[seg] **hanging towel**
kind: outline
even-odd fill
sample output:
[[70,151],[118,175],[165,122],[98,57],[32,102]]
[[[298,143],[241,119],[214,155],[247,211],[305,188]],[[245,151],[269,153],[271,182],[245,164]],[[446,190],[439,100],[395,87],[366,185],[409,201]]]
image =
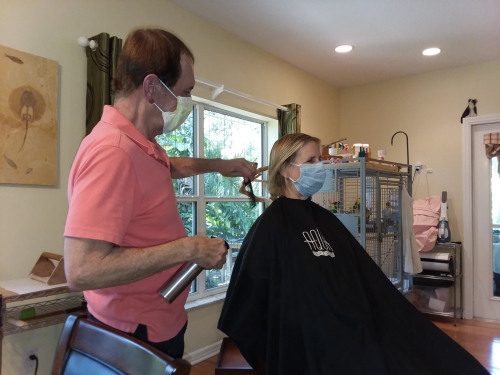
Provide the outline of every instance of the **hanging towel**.
[[439,222],[441,207],[441,197],[432,196],[423,199],[415,200],[413,203],[413,212],[414,218],[413,225],[416,239],[419,251],[424,252],[432,250],[435,246],[437,238],[438,232],[437,226]]
[[406,189],[402,189],[402,221],[403,239],[404,261],[404,272],[411,274],[417,274],[422,272],[422,264],[420,259],[418,246],[415,235],[414,229],[413,206],[413,201]]

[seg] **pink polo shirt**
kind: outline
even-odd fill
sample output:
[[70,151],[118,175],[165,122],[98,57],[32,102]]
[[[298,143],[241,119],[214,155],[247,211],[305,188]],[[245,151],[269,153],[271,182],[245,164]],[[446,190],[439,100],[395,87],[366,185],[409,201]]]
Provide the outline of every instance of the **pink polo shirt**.
[[[105,106],[101,120],[81,144],[70,171],[68,192],[69,208],[64,236],[101,240],[123,247],[148,247],[165,243],[187,236],[186,232],[179,214],[170,172],[170,161],[164,150],[155,142],[148,141],[132,123],[111,106]],[[182,266],[179,265],[141,280],[125,285],[84,292],[90,313],[103,322],[124,332],[134,332],[140,322],[148,327],[148,340],[155,342],[165,341],[175,336],[187,322],[187,314],[184,308],[189,287],[170,305],[156,291]]]

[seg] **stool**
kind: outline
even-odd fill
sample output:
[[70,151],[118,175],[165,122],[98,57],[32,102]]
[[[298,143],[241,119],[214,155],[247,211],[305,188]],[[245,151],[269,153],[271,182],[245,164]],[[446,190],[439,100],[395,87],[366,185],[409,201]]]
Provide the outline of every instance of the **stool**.
[[240,351],[234,342],[227,337],[222,340],[221,348],[217,360],[215,367],[215,375],[238,375],[242,374],[251,375],[258,375],[247,362],[242,355]]

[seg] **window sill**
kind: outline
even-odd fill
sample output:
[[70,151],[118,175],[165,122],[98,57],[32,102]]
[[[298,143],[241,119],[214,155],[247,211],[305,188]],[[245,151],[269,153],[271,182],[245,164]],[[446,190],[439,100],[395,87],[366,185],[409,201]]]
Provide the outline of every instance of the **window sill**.
[[199,307],[206,306],[224,299],[226,296],[226,292],[222,292],[224,293],[220,293],[205,297],[188,302],[185,305],[185,309],[188,311]]

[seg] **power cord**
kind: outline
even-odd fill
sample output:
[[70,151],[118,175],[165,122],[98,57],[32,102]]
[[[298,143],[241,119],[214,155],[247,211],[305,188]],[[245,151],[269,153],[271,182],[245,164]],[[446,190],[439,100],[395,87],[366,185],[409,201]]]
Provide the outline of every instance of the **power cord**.
[[34,375],[38,374],[37,373],[38,367],[38,357],[35,355],[33,354],[29,356],[29,359],[33,361],[34,359],[36,362]]

